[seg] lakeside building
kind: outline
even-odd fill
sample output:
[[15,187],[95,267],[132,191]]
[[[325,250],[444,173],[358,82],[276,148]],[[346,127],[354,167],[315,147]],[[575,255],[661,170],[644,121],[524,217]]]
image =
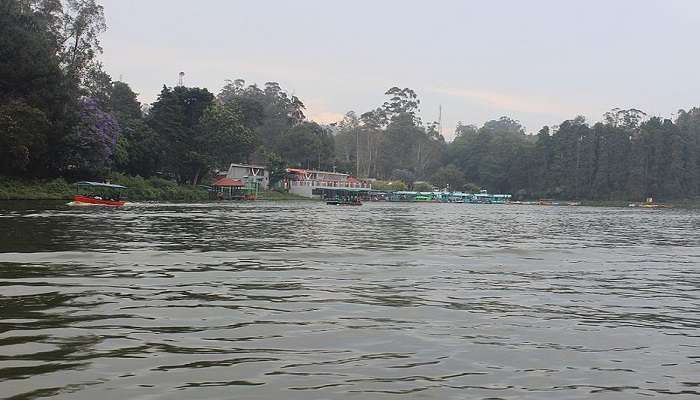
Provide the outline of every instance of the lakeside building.
[[287,176],[284,181],[284,186],[290,193],[305,197],[312,198],[321,195],[325,189],[364,189],[371,190],[371,183],[360,180],[348,174],[327,171],[309,170],[294,168],[287,168]]
[[238,164],[232,163],[226,173],[225,178],[239,180],[245,183],[246,186],[251,186],[253,185],[257,186],[256,190],[268,190],[270,182],[269,177],[269,172],[265,166],[258,165]]
[[221,200],[239,200],[245,198],[245,185],[241,180],[228,178],[224,176],[218,179],[212,184],[212,188],[210,191],[210,198]]

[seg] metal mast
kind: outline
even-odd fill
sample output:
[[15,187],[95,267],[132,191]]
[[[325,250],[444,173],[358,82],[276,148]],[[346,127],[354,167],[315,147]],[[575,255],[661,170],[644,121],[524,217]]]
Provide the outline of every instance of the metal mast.
[[357,126],[355,127],[356,137],[356,172],[355,176],[359,178],[359,167],[360,163],[359,158],[359,130]]

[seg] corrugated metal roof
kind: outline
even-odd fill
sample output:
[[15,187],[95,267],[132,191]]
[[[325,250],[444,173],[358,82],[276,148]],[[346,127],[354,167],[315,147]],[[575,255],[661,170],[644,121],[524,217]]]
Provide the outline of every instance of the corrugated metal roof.
[[218,180],[212,184],[212,186],[217,187],[243,187],[244,185],[242,181],[238,179],[233,179],[225,177]]
[[252,168],[259,169],[266,169],[266,167],[262,165],[243,164],[231,163],[229,168],[232,167]]

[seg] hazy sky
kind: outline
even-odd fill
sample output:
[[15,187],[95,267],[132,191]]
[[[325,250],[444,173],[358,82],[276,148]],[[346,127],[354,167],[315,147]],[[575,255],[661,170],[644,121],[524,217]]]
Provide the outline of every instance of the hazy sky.
[[369,1],[297,0],[293,1],[173,0],[103,0],[108,27],[103,39],[105,69],[114,77],[128,82],[144,102],[153,102],[163,85],[176,85],[179,71],[185,71],[185,85],[206,87],[216,94],[227,79],[243,78],[249,83],[277,82],[304,101],[309,118],[324,123],[339,120],[349,109],[362,113],[383,104],[385,90],[392,86],[410,87],[420,95],[423,121],[438,120],[438,107],[442,104],[444,133],[450,139],[457,121],[477,125],[505,114],[522,122],[530,133],[581,114],[595,122],[611,107],[635,107],[656,115],[672,117],[678,109],[700,106],[700,1],[661,0],[511,1]]

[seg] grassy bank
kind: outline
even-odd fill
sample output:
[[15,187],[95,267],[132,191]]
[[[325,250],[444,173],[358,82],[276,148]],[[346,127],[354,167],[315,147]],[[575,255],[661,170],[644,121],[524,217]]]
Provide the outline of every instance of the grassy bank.
[[199,201],[208,200],[208,191],[200,186],[180,185],[175,182],[161,178],[153,177],[146,179],[138,176],[134,177],[118,174],[114,174],[111,182],[129,187],[126,193],[129,200],[134,201]]
[[[112,183],[128,186],[127,196],[129,201],[199,201],[208,199],[208,194],[206,190],[200,187],[195,187],[187,185],[179,185],[174,182],[160,178],[150,178],[132,177],[118,174],[113,176]],[[50,180],[22,180],[11,178],[0,177],[0,200],[67,200],[72,198],[76,191],[75,186],[61,178]]]
[[[110,182],[128,187],[126,194],[129,201],[204,201],[209,199],[207,190],[199,186],[180,185],[172,181],[156,177],[149,178],[135,177],[118,174],[114,174]],[[76,192],[76,186],[61,178],[50,180],[24,180],[13,178],[0,177],[0,200],[70,200]],[[310,200],[307,198],[285,192],[265,191],[258,194],[258,199],[272,201],[299,200]]]
[[71,198],[75,191],[75,187],[71,185],[61,178],[47,181],[31,180],[20,180],[9,178],[0,177],[0,200],[58,200]]

